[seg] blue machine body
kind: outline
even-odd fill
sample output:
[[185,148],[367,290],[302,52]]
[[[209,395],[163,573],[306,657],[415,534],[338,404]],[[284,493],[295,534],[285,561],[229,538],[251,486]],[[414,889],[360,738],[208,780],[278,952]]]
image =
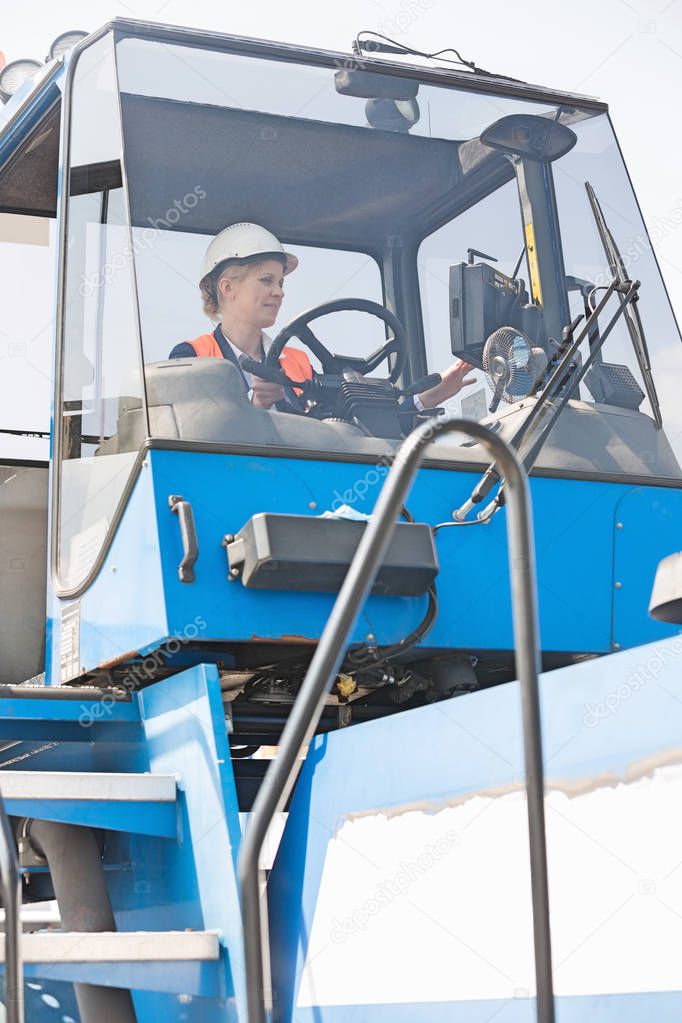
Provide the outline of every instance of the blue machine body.
[[[525,820],[519,686],[512,684],[315,738],[301,773],[268,885],[277,1023],[376,1020],[486,1020],[494,1013],[513,1023],[536,1018],[529,975],[512,976],[500,956],[523,944],[528,966],[530,899],[526,866],[515,851]],[[663,944],[678,925],[675,845],[661,848],[661,838],[671,830],[665,792],[678,785],[682,694],[677,667],[681,640],[677,637],[543,675],[541,686],[546,767],[550,869],[559,1020],[638,1021],[653,1013],[662,1021],[677,1019],[682,1005],[682,981],[670,987],[674,945],[664,954]],[[138,1019],[245,1020],[240,919],[235,868],[242,827],[215,667],[199,665],[102,712],[100,703],[71,701],[56,717],[46,701],[22,701],[14,721],[3,704],[2,739],[24,736],[14,755],[30,754],[28,770],[174,772],[179,780],[174,829],[152,827],[146,811],[131,807],[109,823],[105,869],[118,927],[125,930],[220,929],[222,957],[212,964],[176,963],[171,970],[131,963],[105,968],[85,963],[26,967],[32,1021],[47,1023],[54,1018],[39,993],[72,1006],[66,982],[72,979],[132,987]],[[605,923],[607,940],[622,943],[635,962],[648,962],[652,947],[663,959],[660,991],[641,991],[641,970],[622,962],[615,974],[603,961],[594,979],[591,920],[579,915],[581,942],[562,944],[569,907],[560,883],[570,869],[581,913],[593,879],[612,878]],[[434,904],[434,883],[483,889],[493,868],[513,885],[514,897],[463,904],[453,918],[442,886],[440,918]],[[506,985],[505,997],[457,997],[457,987],[466,988],[473,963],[483,964],[493,990]],[[429,960],[449,964],[438,981],[452,992],[447,1001],[435,1001],[429,989]],[[580,801],[600,798],[600,826],[588,834],[580,825]],[[649,800],[645,832],[635,844],[630,797]],[[410,1002],[381,1000],[397,977],[416,994]],[[659,933],[641,928],[640,907],[671,920]],[[402,953],[398,961],[383,949],[387,925],[398,934]],[[572,952],[578,961],[565,986],[575,991],[597,985],[590,993],[561,993]],[[39,749],[46,720],[59,746]],[[377,995],[370,1003],[360,998],[369,975]],[[462,857],[479,859],[482,870],[463,872]],[[40,807],[40,815],[62,820],[62,808]],[[10,813],[37,813],[39,808],[9,803]],[[91,819],[96,825],[111,806],[94,806]],[[73,804],[67,819],[78,820],[79,805]],[[317,961],[318,975],[301,985]],[[472,929],[481,943],[471,946]]]
[[[160,685],[136,697],[132,703],[98,703],[71,701],[57,714],[38,700],[16,708],[16,720],[10,718],[11,707],[3,707],[2,737],[22,735],[17,755],[29,754],[31,770],[168,774],[178,777],[178,801],[169,805],[128,804],[115,807],[108,801],[35,806],[21,800],[7,800],[7,812],[107,829],[106,877],[118,927],[122,930],[218,930],[222,934],[220,959],[209,963],[187,961],[153,966],[148,963],[26,965],[27,982],[51,997],[62,998],[62,982],[83,979],[84,969],[91,983],[139,987],[135,1000],[139,1019],[171,1018],[180,994],[188,998],[187,1020],[237,1020],[243,1018],[243,979],[240,918],[235,869],[241,825],[216,670],[212,665],[198,667],[175,677],[172,685]],[[52,1020],[50,1002],[40,1005],[34,992],[30,1020]],[[56,743],[46,744],[35,741],[47,719]]]
[[[366,470],[363,464],[152,449],[147,453],[113,543],[97,577],[81,599],[81,664],[86,672],[136,649],[144,658],[171,636],[208,641],[265,639],[274,641],[317,640],[334,601],[333,595],[250,590],[230,580],[223,538],[238,531],[256,512],[271,511],[316,515],[332,508],[336,494],[345,492]],[[648,617],[648,597],[659,560],[674,547],[682,494],[673,488],[537,477],[532,484],[543,651],[604,653],[671,635],[672,627]],[[437,532],[440,616],[424,645],[434,649],[505,650],[513,647],[504,519],[500,514],[488,526],[472,530],[449,528]],[[424,468],[418,476],[408,506],[419,522],[451,522],[452,511],[471,491],[478,477],[468,472]],[[424,614],[424,597],[371,597],[356,627],[354,641],[361,642],[372,633],[380,643],[395,642],[413,629]],[[177,519],[169,510],[168,497],[177,492],[192,504],[199,547],[195,582],[188,586],[177,579],[183,553]],[[49,609],[49,683],[59,684],[59,626],[62,601],[52,597]],[[362,502],[362,511],[371,512],[380,486]],[[190,657],[185,648],[177,656]]]
[[[273,950],[273,984],[279,994],[280,1020],[340,1023],[362,1019],[402,1021],[484,1021],[495,1017],[510,1023],[535,1020],[535,1003],[528,996],[533,977],[511,974],[512,947],[531,943],[527,868],[513,848],[525,824],[525,800],[519,794],[524,778],[519,687],[515,684],[492,690],[315,739],[300,777],[269,886]],[[544,675],[541,686],[550,884],[558,1021],[641,1021],[651,1014],[658,1020],[676,1020],[682,1008],[682,976],[664,946],[679,929],[679,845],[661,843],[662,834],[679,834],[664,793],[678,775],[682,696],[679,668],[679,637]],[[503,997],[457,997],[477,968],[483,969],[489,989],[502,989]],[[580,822],[580,802],[601,798],[600,821],[587,830]],[[647,990],[637,964],[659,960],[659,990]],[[638,788],[646,794],[650,811],[633,820],[628,795]],[[577,933],[567,940],[566,919],[578,919]],[[389,994],[395,987],[415,993],[414,1001]],[[448,891],[454,888],[461,910],[453,913]],[[596,879],[613,887],[599,897]],[[432,992],[436,987],[451,996],[439,1002]],[[466,888],[475,889],[471,903],[462,894]],[[370,976],[373,998],[364,1002]],[[493,876],[501,874],[505,883],[498,888]],[[454,828],[448,845],[437,845]],[[646,826],[641,843],[633,836]]]

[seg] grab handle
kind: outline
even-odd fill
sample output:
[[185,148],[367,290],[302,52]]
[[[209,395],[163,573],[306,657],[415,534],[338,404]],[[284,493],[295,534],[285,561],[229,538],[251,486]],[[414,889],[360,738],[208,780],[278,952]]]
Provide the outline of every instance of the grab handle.
[[178,495],[170,495],[168,499],[170,510],[178,516],[183,547],[183,557],[178,567],[178,577],[182,583],[191,583],[195,581],[194,566],[199,556],[198,543],[191,504]]

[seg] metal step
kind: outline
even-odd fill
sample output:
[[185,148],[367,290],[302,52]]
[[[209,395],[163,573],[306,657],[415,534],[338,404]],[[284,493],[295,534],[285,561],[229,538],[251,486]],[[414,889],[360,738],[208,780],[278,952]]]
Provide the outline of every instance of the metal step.
[[[22,955],[25,963],[41,963],[152,962],[213,961],[218,959],[220,954],[219,931],[173,931],[163,932],[149,931],[127,932],[71,932],[49,931],[24,935],[22,941]],[[0,958],[4,959],[5,937],[3,933],[0,937]]]
[[124,696],[89,687],[14,685],[0,686],[0,741],[41,741],[90,743],[106,736],[107,741],[138,742],[142,739],[138,702],[128,694]]
[[[52,931],[22,935],[22,950],[25,977],[75,981],[142,990],[165,991],[215,997],[220,991],[219,963],[221,948],[219,931],[75,932]],[[0,936],[0,960],[5,961],[5,934]]]
[[0,791],[6,801],[17,799],[98,801],[102,800],[132,802],[174,802],[176,797],[176,778],[171,775],[124,773],[90,773],[27,771],[16,771],[8,770],[0,772]]
[[8,814],[163,837],[174,837],[177,831],[176,808],[177,778],[171,775],[116,773],[90,773],[0,770],[0,789]]

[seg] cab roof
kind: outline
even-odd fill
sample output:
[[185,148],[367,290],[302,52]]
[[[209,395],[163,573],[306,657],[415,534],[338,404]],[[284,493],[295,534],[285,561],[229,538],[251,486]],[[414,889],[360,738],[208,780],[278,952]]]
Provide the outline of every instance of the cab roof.
[[[594,98],[558,91],[481,71],[467,71],[452,67],[418,65],[368,56],[359,57],[341,52],[210,31],[159,24],[134,19],[116,18],[80,42],[75,50],[79,51],[110,31],[118,39],[130,37],[180,44],[244,55],[333,68],[357,67],[363,70],[411,78],[443,86],[590,109],[595,112],[607,112],[607,105]],[[69,55],[48,65],[0,111],[0,211],[54,217],[56,212],[62,84],[69,60]]]

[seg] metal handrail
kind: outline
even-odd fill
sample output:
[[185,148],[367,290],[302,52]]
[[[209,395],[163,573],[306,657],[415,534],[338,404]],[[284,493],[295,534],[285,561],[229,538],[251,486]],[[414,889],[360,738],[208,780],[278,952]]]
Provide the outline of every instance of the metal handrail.
[[7,1023],[24,1023],[24,992],[23,963],[21,951],[22,924],[21,919],[21,877],[16,853],[14,835],[5,809],[4,802],[0,795],[0,892],[5,913],[5,956],[3,989]]
[[327,695],[340,667],[350,636],[391,539],[399,515],[427,445],[441,434],[458,431],[481,443],[501,469],[508,486],[508,542],[516,668],[521,687],[537,994],[537,1017],[540,1023],[554,1023],[547,865],[544,814],[544,791],[538,678],[540,665],[534,548],[527,477],[513,450],[490,430],[470,420],[448,419],[425,422],[405,440],[385,481],[371,519],[361,539],[282,734],[277,757],[270,765],[257,795],[238,859],[244,939],[248,1023],[266,1023],[264,957],[267,929],[261,910],[259,883],[259,859],[272,819],[285,805],[300,770],[301,755],[317,729]]

